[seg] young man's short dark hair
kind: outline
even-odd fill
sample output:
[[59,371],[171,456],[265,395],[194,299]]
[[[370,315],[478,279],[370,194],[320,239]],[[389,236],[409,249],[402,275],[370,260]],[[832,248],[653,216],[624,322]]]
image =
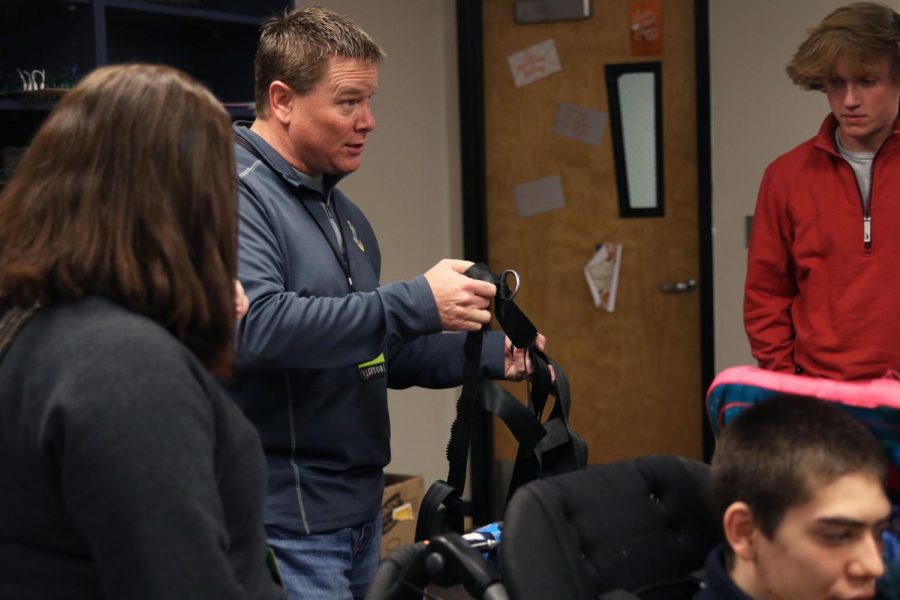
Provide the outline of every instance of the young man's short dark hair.
[[722,513],[734,502],[743,501],[749,505],[765,534],[771,536],[789,507],[808,501],[815,488],[827,484],[848,473],[865,472],[880,480],[886,476],[887,461],[884,451],[870,432],[857,420],[835,405],[808,397],[782,396],[762,403],[747,410],[726,427],[718,441],[711,468],[711,485],[717,509]]

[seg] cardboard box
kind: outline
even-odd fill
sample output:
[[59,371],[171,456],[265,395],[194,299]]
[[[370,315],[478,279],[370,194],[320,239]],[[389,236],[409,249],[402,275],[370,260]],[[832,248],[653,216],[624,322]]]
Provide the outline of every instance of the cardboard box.
[[385,556],[392,551],[400,547],[414,542],[416,524],[422,499],[424,495],[424,476],[386,473],[382,507],[382,528],[381,557]]

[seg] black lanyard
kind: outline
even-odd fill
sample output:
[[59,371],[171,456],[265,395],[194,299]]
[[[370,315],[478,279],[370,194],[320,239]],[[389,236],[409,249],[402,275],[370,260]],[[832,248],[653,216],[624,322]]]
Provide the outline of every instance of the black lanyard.
[[[300,202],[318,228],[328,244],[341,267],[348,285],[349,290],[352,294],[355,291],[351,274],[349,257],[346,250],[345,237],[344,232],[341,230],[340,241],[340,253],[330,241],[327,233],[319,222],[312,213],[311,209],[302,198],[297,198]],[[329,210],[334,210],[334,220],[338,228],[341,229],[339,217],[336,206],[332,205],[329,209],[326,202],[326,212]],[[331,219],[331,215],[327,218]]]
[[17,307],[9,308],[0,320],[0,357],[2,357],[20,330],[27,322],[39,306],[35,305],[27,309]]
[[[348,285],[349,292],[353,293],[355,290],[352,279],[349,257],[347,253],[345,240],[346,236],[341,228],[341,224],[336,205],[333,205],[329,208],[326,202],[326,211],[330,210],[334,210],[334,221],[341,232],[340,239],[340,250],[336,249],[334,244],[331,243],[327,233],[302,197],[298,197],[299,201],[308,214],[310,218],[316,225],[328,245],[331,249],[342,270]],[[236,143],[249,152],[257,159],[267,164],[272,171],[278,172],[270,166],[252,144],[235,132],[235,139]],[[289,185],[294,186],[279,173],[278,173]]]

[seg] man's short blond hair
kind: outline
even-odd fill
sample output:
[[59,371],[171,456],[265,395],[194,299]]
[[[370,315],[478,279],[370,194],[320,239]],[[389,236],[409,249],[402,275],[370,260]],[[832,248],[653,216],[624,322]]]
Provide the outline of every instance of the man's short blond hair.
[[268,20],[263,25],[255,59],[255,101],[257,117],[267,118],[269,106],[268,91],[272,82],[279,80],[285,83],[295,92],[301,95],[307,94],[326,72],[330,58],[337,56],[376,64],[384,58],[384,53],[368,34],[348,18],[333,11],[319,7],[290,9]]

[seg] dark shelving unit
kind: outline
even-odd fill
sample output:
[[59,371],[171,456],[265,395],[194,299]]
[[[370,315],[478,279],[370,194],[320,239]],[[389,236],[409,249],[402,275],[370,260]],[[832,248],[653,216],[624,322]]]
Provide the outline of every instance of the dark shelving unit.
[[[3,0],[0,4],[0,69],[0,148],[27,146],[35,131],[60,96],[86,74],[98,66],[131,62],[143,62],[167,64],[183,70],[205,84],[225,104],[234,119],[253,119],[253,60],[260,27],[265,19],[285,9],[289,0],[211,0],[189,1],[159,0],[155,2],[131,0]],[[22,90],[18,70],[44,69],[47,91],[31,94]],[[0,186],[4,174],[0,164]]]

